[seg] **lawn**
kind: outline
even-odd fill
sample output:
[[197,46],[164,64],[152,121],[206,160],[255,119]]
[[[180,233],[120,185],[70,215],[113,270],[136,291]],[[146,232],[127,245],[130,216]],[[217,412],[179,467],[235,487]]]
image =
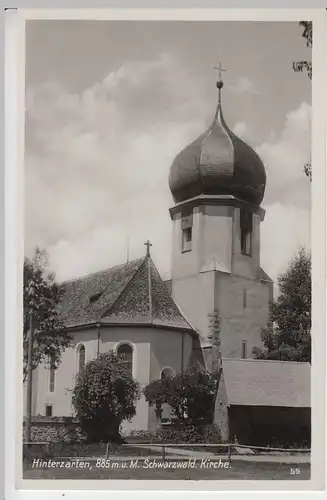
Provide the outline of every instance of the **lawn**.
[[[169,480],[285,480],[306,480],[310,479],[310,464],[287,464],[277,463],[247,462],[236,460],[229,464],[227,468],[222,466],[218,468],[210,465],[213,461],[202,463],[201,459],[197,459],[194,468],[172,468],[171,466],[164,469],[156,467],[149,466],[149,462],[153,464],[153,458],[147,462],[141,459],[137,461],[137,467],[132,466],[130,461],[119,461],[113,459],[109,464],[109,468],[97,468],[96,462],[91,462],[90,468],[67,468],[63,467],[53,468],[34,468],[30,465],[24,467],[23,479],[70,479],[89,480],[93,479],[140,480],[155,479],[160,480],[164,479]],[[295,475],[291,475],[291,469],[299,469],[299,473]],[[159,460],[154,460],[157,463],[162,462]]]

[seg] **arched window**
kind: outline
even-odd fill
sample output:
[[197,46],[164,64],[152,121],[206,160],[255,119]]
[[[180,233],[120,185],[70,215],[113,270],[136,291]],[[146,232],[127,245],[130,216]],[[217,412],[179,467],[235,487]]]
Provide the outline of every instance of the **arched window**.
[[79,373],[85,368],[85,364],[86,354],[85,347],[84,345],[80,345],[78,352],[78,373]]
[[126,364],[126,368],[132,375],[133,371],[133,349],[131,345],[127,343],[123,343],[118,346],[117,351],[117,355],[123,359]]
[[161,374],[161,379],[170,378],[168,377],[173,377],[175,375],[175,371],[171,368],[170,367],[166,367],[162,369]]

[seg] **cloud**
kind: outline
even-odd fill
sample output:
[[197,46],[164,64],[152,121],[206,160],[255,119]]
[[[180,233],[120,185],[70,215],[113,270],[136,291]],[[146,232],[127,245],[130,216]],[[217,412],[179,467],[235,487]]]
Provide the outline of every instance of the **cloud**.
[[311,185],[303,171],[304,166],[311,158],[310,153],[311,149],[310,138],[311,116],[311,106],[304,102],[296,110],[292,110],[287,114],[283,130],[279,138],[270,140],[257,147],[256,150],[264,162],[267,172],[267,189],[265,197],[265,203],[269,204],[278,202],[289,205],[310,210],[311,196]]
[[[180,65],[165,54],[153,61],[126,64],[92,87],[79,94],[70,93],[57,82],[46,83],[29,91],[27,97],[26,211],[26,253],[30,255],[36,245],[47,248],[59,279],[64,279],[120,263],[125,258],[127,237],[130,236],[130,258],[138,257],[144,253],[143,241],[152,239],[154,256],[162,270],[170,266],[170,257],[166,252],[170,241],[171,223],[168,212],[172,199],[168,186],[168,170],[171,162],[182,146],[201,133],[205,125],[199,109],[201,101],[193,98],[197,95]],[[174,84],[176,76],[180,85]]]
[[252,143],[255,141],[255,137],[254,133],[250,128],[245,122],[237,122],[233,128],[233,132],[241,139],[246,142]]
[[[189,75],[183,66],[167,53],[153,60],[126,63],[104,79],[79,94],[71,92],[59,82],[48,82],[27,91],[25,234],[26,254],[30,255],[36,245],[48,249],[51,264],[60,280],[71,278],[121,263],[127,258],[128,239],[130,260],[145,254],[144,241],[149,239],[153,242],[152,253],[160,272],[166,275],[170,271],[171,223],[168,210],[173,203],[168,184],[169,167],[175,155],[205,129],[209,122],[207,97],[201,91],[201,85]],[[267,215],[262,227],[262,261],[266,271],[274,277],[284,268],[299,244],[310,244],[310,223],[309,219],[310,185],[302,170],[309,153],[306,125],[310,115],[309,105],[303,103],[298,109],[288,113],[283,131],[278,135],[273,135],[256,149],[267,166],[268,182],[265,204]],[[245,140],[253,140],[255,135],[244,123],[238,122],[233,130]],[[249,92],[254,88],[240,79]]]
[[261,225],[261,263],[263,268],[267,271],[271,278],[275,281],[280,273],[284,272],[288,265],[291,259],[297,252],[301,246],[311,249],[310,233],[311,227],[311,215],[309,211],[304,209],[299,209],[291,205],[284,205],[278,202],[267,206],[265,219]]
[[254,84],[249,78],[245,77],[241,77],[236,81],[235,85],[231,85],[229,86],[229,90],[236,93],[248,93],[254,95],[258,95],[259,93]]

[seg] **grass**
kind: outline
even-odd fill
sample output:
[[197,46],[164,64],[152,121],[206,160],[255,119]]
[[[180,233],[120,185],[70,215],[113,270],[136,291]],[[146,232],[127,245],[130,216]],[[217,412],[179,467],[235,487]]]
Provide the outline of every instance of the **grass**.
[[[61,444],[55,443],[51,448],[51,456],[54,458],[61,457],[59,458],[70,457],[99,457],[103,458],[105,456],[107,445],[102,443],[96,443],[87,445],[69,444]],[[153,451],[142,447],[138,448],[126,445],[122,446],[120,445],[110,444],[109,450],[109,454],[117,456],[142,456],[157,455],[159,451]],[[29,456],[31,459],[41,457],[43,456],[43,446],[37,450],[32,446],[30,449]]]
[[[139,480],[227,480],[306,480],[310,479],[310,465],[306,463],[304,464],[290,464],[234,461],[230,464],[228,468],[213,468],[201,467],[201,459],[196,459],[196,468],[184,468],[180,469],[172,468],[168,468],[162,469],[147,467],[147,463],[142,460],[138,460],[138,468],[130,467],[130,461],[125,462],[114,459],[112,462],[119,463],[118,467],[114,466],[110,462],[110,468],[97,468],[93,461],[89,469],[67,468],[34,468],[30,465],[24,466],[23,479],[67,479],[90,480],[94,479]],[[292,475],[291,469],[300,469],[300,474]],[[156,460],[157,463],[161,461]]]

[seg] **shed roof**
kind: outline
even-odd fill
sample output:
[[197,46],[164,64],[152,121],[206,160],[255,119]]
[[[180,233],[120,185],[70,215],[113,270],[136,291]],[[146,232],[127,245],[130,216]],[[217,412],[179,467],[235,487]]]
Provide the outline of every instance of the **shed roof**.
[[311,367],[309,363],[266,360],[258,360],[222,359],[222,365],[228,403],[229,405],[293,407],[306,408],[310,407],[310,398],[311,387],[310,377]]

